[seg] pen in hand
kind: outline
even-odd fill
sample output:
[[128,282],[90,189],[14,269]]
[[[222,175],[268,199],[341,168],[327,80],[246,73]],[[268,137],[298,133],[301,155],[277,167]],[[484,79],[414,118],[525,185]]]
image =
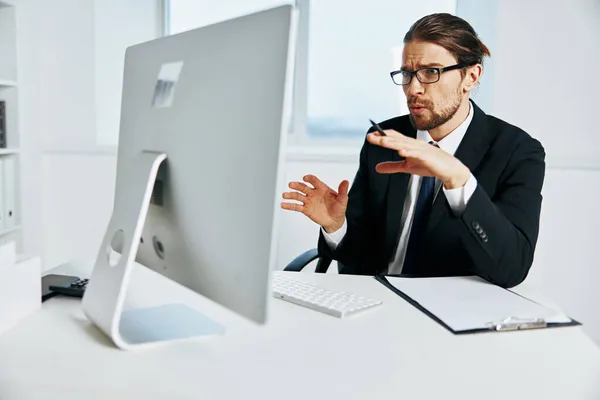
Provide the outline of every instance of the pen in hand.
[[[376,124],[373,120],[369,119],[372,125],[377,131],[381,136],[387,136],[386,134],[377,123]],[[399,156],[400,160],[404,161],[405,159],[404,157],[400,157]]]
[[369,119],[369,120],[372,125],[377,131],[381,136],[387,136],[384,131],[380,128],[378,124],[373,121],[374,120]]

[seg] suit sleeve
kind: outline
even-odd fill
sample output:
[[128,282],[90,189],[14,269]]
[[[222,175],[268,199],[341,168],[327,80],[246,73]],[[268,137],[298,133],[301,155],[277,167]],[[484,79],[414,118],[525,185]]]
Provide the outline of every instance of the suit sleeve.
[[462,235],[463,244],[473,262],[476,274],[489,281],[503,287],[513,287],[525,280],[533,261],[534,252],[538,236],[542,197],[541,193],[545,172],[545,152],[541,144],[536,139],[529,139],[517,147],[508,163],[495,194],[491,199],[482,186],[478,184],[463,213],[458,217],[463,228]]
[[360,153],[359,163],[359,167],[349,192],[348,206],[346,212],[346,232],[341,241],[336,247],[330,246],[323,234],[321,228],[319,235],[319,252],[324,255],[340,262],[340,273],[358,274],[362,265],[364,265],[363,259],[368,252],[365,249],[369,242],[365,237],[370,230],[370,220],[368,216],[369,183],[367,167],[367,154],[369,144],[365,141]]

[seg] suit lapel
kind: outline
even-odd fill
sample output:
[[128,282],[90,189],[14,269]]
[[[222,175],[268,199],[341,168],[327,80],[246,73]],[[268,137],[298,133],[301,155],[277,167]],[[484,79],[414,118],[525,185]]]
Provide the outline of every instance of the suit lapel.
[[[486,120],[487,116],[473,101],[471,101],[474,113],[473,118],[454,156],[468,167],[471,172],[475,171],[481,160],[489,147],[489,133]],[[452,212],[447,201],[442,188],[440,188],[440,192],[436,196],[428,223],[427,233],[431,232],[439,221],[443,214]]]

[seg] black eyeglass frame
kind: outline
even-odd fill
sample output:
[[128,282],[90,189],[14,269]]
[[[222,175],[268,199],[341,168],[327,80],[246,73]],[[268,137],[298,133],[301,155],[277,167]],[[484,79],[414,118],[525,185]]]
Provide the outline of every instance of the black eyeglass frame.
[[[457,64],[445,67],[426,67],[413,71],[408,71],[403,69],[390,72],[390,76],[394,84],[401,86],[405,86],[410,85],[414,76],[417,76],[418,81],[424,84],[430,84],[435,83],[439,81],[443,72],[464,68],[470,65],[458,63],[460,64]],[[423,70],[437,70],[437,80],[430,82],[423,82],[418,78],[417,73]],[[406,83],[396,83],[394,76],[402,73],[406,73],[410,74],[410,80]]]

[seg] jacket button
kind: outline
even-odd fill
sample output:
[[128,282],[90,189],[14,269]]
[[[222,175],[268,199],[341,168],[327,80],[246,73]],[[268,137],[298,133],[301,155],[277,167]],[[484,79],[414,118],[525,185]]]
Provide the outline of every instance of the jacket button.
[[478,222],[474,221],[473,223],[472,221],[472,227],[477,231],[479,231],[481,228]]

